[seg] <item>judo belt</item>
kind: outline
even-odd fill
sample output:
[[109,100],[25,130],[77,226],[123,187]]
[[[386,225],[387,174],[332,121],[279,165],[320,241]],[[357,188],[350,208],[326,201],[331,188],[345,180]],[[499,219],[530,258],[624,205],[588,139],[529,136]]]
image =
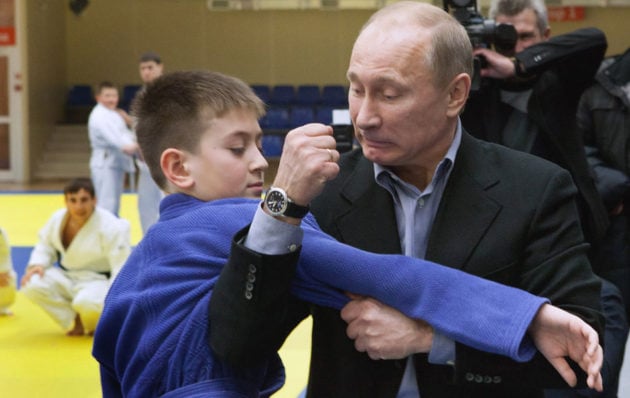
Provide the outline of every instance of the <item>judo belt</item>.
[[[97,273],[105,276],[108,278],[112,277],[111,276],[111,272],[107,271],[103,272],[97,272]],[[68,269],[61,264],[62,263],[57,262],[57,265],[63,270],[67,272],[68,272],[72,271]]]
[[[65,267],[61,264],[61,255],[59,251],[56,251],[57,255],[57,260],[56,264],[63,270],[67,272],[70,272],[70,270]],[[111,276],[111,272],[107,271],[103,272],[97,272],[97,273],[105,276],[109,279]]]

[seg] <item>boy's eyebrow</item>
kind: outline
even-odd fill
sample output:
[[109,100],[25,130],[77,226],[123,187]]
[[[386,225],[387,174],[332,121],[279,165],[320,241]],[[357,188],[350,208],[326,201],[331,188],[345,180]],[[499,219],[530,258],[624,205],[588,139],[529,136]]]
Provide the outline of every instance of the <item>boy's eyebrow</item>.
[[[228,138],[231,137],[243,137],[248,138],[253,135],[251,131],[241,130],[231,131],[226,137]],[[254,138],[257,139],[261,138],[263,135],[263,130],[259,130],[254,134]]]

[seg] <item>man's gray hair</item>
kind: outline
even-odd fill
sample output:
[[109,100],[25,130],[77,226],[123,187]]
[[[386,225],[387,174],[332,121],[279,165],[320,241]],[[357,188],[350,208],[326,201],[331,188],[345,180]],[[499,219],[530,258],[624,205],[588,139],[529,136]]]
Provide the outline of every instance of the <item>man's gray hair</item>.
[[512,17],[528,9],[532,9],[537,17],[537,26],[541,34],[544,34],[548,27],[548,15],[546,6],[543,0],[492,0],[490,5],[489,16],[492,19],[496,19],[497,16],[502,15]]

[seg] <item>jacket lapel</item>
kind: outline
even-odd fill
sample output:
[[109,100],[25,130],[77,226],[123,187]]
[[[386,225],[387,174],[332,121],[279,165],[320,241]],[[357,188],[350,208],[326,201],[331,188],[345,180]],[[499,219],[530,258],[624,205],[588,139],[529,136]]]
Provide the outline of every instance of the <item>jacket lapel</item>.
[[361,249],[377,253],[400,254],[401,250],[392,198],[389,193],[375,182],[373,164],[362,156],[355,170],[341,190],[341,195],[349,204],[346,212],[342,212],[336,221],[342,241]]
[[471,256],[480,240],[483,238],[491,224],[501,209],[501,205],[490,198],[487,192],[490,188],[500,182],[496,173],[487,162],[482,149],[477,140],[464,133],[456,161],[443,195],[433,226],[429,239],[426,259],[456,268],[465,269],[468,260]]

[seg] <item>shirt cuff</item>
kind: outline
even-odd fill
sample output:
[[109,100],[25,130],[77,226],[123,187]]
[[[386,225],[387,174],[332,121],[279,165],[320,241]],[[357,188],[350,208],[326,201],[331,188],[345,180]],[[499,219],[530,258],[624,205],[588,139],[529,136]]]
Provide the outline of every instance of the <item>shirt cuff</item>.
[[255,214],[247,236],[245,238],[245,247],[261,254],[272,255],[279,255],[294,252],[301,246],[303,238],[303,231],[301,227],[278,220],[264,212],[260,206],[259,206]]
[[434,333],[431,350],[430,350],[428,359],[429,363],[441,365],[454,365],[455,361],[455,342],[447,337],[435,331]]

